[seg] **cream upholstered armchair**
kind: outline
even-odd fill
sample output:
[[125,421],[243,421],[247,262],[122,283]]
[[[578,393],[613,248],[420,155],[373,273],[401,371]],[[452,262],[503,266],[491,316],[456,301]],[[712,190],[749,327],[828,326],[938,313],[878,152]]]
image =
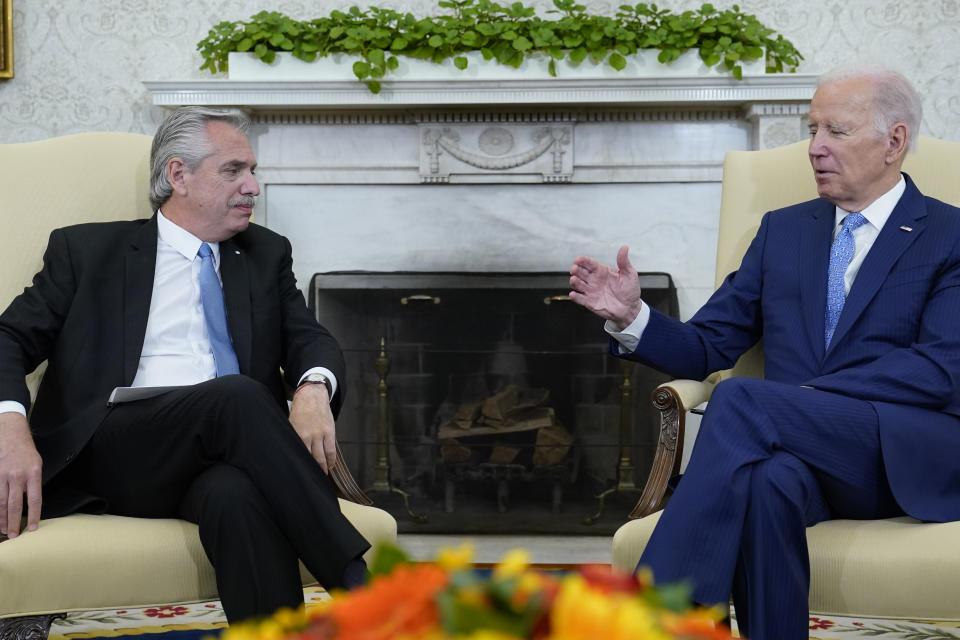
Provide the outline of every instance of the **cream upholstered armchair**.
[[[811,568],[810,611],[838,615],[959,620],[960,608],[960,523],[923,523],[907,517],[871,521],[837,520],[820,523],[807,531]],[[736,270],[766,211],[818,197],[807,155],[807,142],[800,142],[771,150],[728,152],[724,164],[716,278],[717,287],[730,271]],[[732,370],[713,375],[705,381],[675,380],[655,389],[653,403],[661,413],[660,435],[651,474],[631,518],[637,518],[619,528],[613,539],[613,564],[630,571],[635,567],[664,506],[669,478],[680,471],[687,411],[708,400],[716,382],[730,376],[763,377],[762,345],[758,345],[740,359]],[[960,207],[960,182],[955,175],[960,164],[960,144],[921,136],[917,150],[907,155],[904,168],[925,194]]]
[[[195,602],[217,598],[215,574],[202,548],[196,525],[176,519],[147,519],[79,514],[41,521],[39,529],[9,540],[0,536],[0,640],[45,638],[53,618],[71,611]],[[39,269],[49,233],[53,228],[84,222],[145,218],[152,215],[148,194],[150,136],[125,133],[87,133],[29,143],[0,145],[0,262],[0,309],[4,309]],[[342,464],[333,474],[340,493],[354,501],[340,500],[343,513],[373,545],[396,538],[396,521],[384,511],[368,506],[368,501]],[[33,393],[42,374],[40,369],[28,378]],[[305,585],[317,582],[300,566]]]

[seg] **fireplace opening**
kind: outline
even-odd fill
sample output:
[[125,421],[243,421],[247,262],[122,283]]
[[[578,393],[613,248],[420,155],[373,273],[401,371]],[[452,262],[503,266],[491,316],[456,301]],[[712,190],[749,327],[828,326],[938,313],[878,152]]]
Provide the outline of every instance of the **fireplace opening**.
[[[347,464],[375,503],[395,515],[401,532],[490,533],[578,533],[607,535],[624,522],[649,472],[658,432],[657,418],[649,403],[650,392],[667,377],[646,367],[610,357],[600,319],[567,299],[569,275],[561,273],[350,272],[316,273],[309,289],[309,303],[319,321],[339,339],[347,361],[347,391],[336,427]],[[640,277],[645,300],[659,311],[678,316],[677,293],[669,274],[644,272]]]

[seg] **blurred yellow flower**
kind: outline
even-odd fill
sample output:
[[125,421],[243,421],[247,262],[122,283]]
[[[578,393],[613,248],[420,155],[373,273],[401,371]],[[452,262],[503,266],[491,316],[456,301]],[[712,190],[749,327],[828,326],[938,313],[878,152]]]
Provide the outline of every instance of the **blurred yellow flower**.
[[442,547],[437,554],[436,559],[437,564],[447,571],[457,571],[470,568],[475,549],[474,545],[468,542],[465,542],[456,547]]
[[506,553],[494,569],[494,578],[501,579],[516,577],[529,567],[530,552],[520,549],[514,549]]
[[515,636],[492,630],[482,629],[483,630],[478,630],[466,635],[457,636],[456,640],[524,640]]
[[489,605],[489,598],[484,590],[478,586],[468,586],[460,588],[456,592],[456,598],[460,603],[479,607],[483,607]]
[[551,629],[550,640],[593,640],[599,638],[606,640],[668,640],[673,637],[660,630],[658,614],[633,595],[624,593],[604,593],[590,587],[581,575],[571,574],[563,579],[551,613]]

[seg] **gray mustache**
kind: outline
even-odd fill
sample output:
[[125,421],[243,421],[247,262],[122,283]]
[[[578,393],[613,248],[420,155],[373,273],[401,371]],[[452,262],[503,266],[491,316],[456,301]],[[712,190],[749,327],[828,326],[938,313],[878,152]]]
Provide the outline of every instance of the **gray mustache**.
[[234,200],[229,203],[231,207],[241,206],[254,207],[256,202],[256,198],[252,196],[246,196]]

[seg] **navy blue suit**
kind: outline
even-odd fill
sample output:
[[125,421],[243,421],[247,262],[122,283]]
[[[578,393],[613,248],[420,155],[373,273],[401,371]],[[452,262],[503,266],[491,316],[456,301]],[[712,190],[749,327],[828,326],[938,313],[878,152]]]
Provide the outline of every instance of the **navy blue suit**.
[[728,368],[752,345],[763,338],[766,380],[731,379],[718,385],[707,410],[688,468],[641,560],[662,580],[689,577],[696,582],[695,598],[703,602],[725,602],[732,590],[741,627],[747,626],[751,638],[807,638],[806,607],[809,572],[803,528],[832,517],[873,518],[905,513],[927,521],[960,520],[960,469],[955,460],[960,437],[960,210],[921,194],[908,176],[906,189],[864,261],[850,291],[829,349],[824,348],[824,316],[828,262],[835,216],[834,204],[818,199],[766,214],[740,266],[690,321],[683,323],[651,310],[650,321],[635,352],[626,356],[682,378],[702,379],[714,371]]

